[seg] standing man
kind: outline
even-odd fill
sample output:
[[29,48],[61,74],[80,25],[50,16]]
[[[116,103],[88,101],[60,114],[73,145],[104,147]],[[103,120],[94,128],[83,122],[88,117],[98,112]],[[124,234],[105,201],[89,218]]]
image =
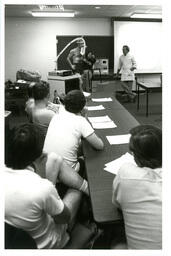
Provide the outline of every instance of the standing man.
[[91,89],[92,85],[91,87],[93,72],[93,66],[96,61],[95,55],[90,51],[91,52],[89,52],[85,54],[85,58],[83,59],[84,63],[83,80],[83,84],[85,84],[84,89],[85,87],[86,91],[91,92],[92,88]]
[[83,69],[83,64],[84,52],[82,52],[83,47],[85,47],[84,44],[83,40],[79,39],[77,41],[77,47],[73,49],[69,52],[69,54],[67,58],[67,61],[69,65],[74,73],[79,73],[81,75],[80,82],[80,89],[82,92],[83,88],[82,90],[83,81],[82,77],[84,68]]
[[124,45],[122,49],[123,53],[124,54],[120,56],[119,61],[119,66],[117,71],[117,75],[118,77],[120,70],[121,72],[121,83],[122,87],[127,95],[128,95],[130,103],[131,102],[135,102],[136,96],[136,94],[132,92],[132,88],[133,82],[135,79],[134,71],[136,68],[136,64],[135,60],[133,56],[129,54],[130,49],[129,48],[127,45]]

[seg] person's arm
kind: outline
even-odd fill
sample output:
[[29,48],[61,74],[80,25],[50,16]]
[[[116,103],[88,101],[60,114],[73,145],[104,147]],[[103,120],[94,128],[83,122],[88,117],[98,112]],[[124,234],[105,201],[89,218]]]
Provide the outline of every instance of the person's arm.
[[116,175],[113,181],[112,194],[112,204],[116,206],[116,207],[120,209],[120,205],[118,201],[119,191],[119,179],[118,175]]
[[131,59],[132,63],[132,67],[129,69],[132,71],[136,69],[137,68],[136,63],[136,62],[133,56],[132,57]]
[[49,180],[55,185],[57,181],[57,179],[59,175],[62,161],[62,157],[52,152],[53,153],[48,154],[47,160],[46,163],[46,178]]
[[61,162],[61,163],[59,175],[59,180],[69,187],[72,188],[76,189],[83,192],[87,195],[89,195],[88,184],[88,182],[84,179],[71,167],[64,161]]
[[83,192],[88,195],[89,195],[88,185],[87,181],[82,178],[78,173],[73,170],[73,168],[66,164],[62,157],[54,153],[49,153],[51,154],[48,154],[46,165],[46,178],[52,182],[55,185],[57,181],[57,179],[61,182],[68,186],[68,187],[76,189]]
[[82,138],[83,138],[88,141],[91,146],[95,149],[98,150],[102,150],[104,148],[104,144],[102,140],[96,135],[94,129],[93,129],[91,124],[90,123],[85,117],[81,117],[81,132]]
[[102,140],[100,140],[102,139],[98,137],[95,133],[95,132],[93,133],[87,137],[85,138],[94,149],[99,150],[103,150],[104,146],[104,144]]
[[44,185],[44,197],[42,192],[42,198],[43,210],[48,214],[54,219],[55,223],[60,224],[66,224],[70,222],[71,218],[71,213],[67,206],[66,205],[61,199],[55,187],[50,181],[46,180],[43,179]]
[[64,206],[63,211],[59,214],[53,216],[53,218],[56,224],[67,224],[69,223],[71,219],[71,215],[70,211],[66,205],[64,203]]

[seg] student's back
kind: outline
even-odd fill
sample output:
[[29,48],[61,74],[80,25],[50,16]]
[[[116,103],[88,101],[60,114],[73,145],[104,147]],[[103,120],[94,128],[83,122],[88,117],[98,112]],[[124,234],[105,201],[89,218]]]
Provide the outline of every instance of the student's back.
[[81,137],[85,138],[94,132],[94,131],[90,125],[86,120],[85,118],[79,115],[76,115],[65,110],[64,110],[59,113],[59,114],[54,116],[49,126],[45,140],[44,147],[44,151],[48,153],[53,152],[54,152],[62,156],[68,164],[74,167],[77,163],[77,154],[79,147],[81,143]]
[[[12,225],[25,230],[35,239],[38,248],[62,248],[66,244],[69,239],[69,237],[66,232],[67,224],[55,224],[55,223],[52,217],[62,212],[64,205],[62,201],[59,197],[55,188],[51,182],[45,179],[40,178],[38,175],[28,170],[13,170],[6,168],[4,175],[4,181],[7,186],[5,186],[5,218],[6,222]],[[56,210],[54,207],[56,204]]]
[[94,148],[99,149],[103,149],[103,143],[100,138],[97,137],[92,127],[85,117],[81,116],[81,112],[86,102],[85,98],[82,92],[77,90],[73,90],[67,94],[64,100],[65,108],[59,114],[54,116],[49,126],[45,140],[44,147],[44,151],[48,153],[54,152],[62,156],[68,164],[74,168],[77,172],[79,170],[79,166],[78,159],[77,155],[79,147],[81,143],[81,138],[85,138]]
[[127,242],[128,248],[133,249],[162,249],[162,172],[161,168],[154,169],[148,168],[142,168],[135,166],[132,164],[127,163],[121,167],[114,182],[114,187],[116,192],[113,198],[113,202],[118,202],[121,207],[124,219]]
[[128,249],[162,249],[162,167],[162,134],[160,129],[150,125],[140,125],[130,130],[131,135],[129,144],[129,148],[133,155],[137,165],[129,163],[125,163],[120,169],[113,182],[113,192],[112,201],[116,206],[122,210],[124,221]]

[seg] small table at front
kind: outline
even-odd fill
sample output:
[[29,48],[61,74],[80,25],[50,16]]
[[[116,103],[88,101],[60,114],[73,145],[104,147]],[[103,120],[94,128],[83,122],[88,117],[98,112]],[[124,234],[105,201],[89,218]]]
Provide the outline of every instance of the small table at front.
[[[131,128],[136,126],[139,124],[133,116],[112,96],[113,101],[109,102],[97,103],[89,101],[88,104],[92,106],[102,104],[106,109],[99,111],[89,111],[87,116],[99,116],[108,115],[114,122],[117,126],[116,128],[108,129],[99,129],[95,130],[96,134],[101,137],[103,141],[105,146],[103,151],[97,151],[92,148],[89,143],[83,140],[83,152],[85,159],[86,172],[89,185],[90,196],[94,220],[99,224],[108,224],[115,223],[121,220],[122,217],[118,210],[112,203],[112,186],[114,175],[104,170],[104,165],[109,162],[120,157],[120,156],[128,151],[128,144],[114,145],[110,145],[106,137],[108,135],[116,135],[127,134]],[[95,93],[95,97],[111,97],[111,93],[107,95],[105,92]]]
[[139,101],[140,87],[144,89],[146,93],[146,116],[148,116],[148,110],[149,100],[148,93],[153,91],[157,92],[162,91],[162,87],[160,82],[156,83],[158,82],[147,81],[149,82],[141,82],[137,81],[136,83],[137,87],[137,110],[139,110]]

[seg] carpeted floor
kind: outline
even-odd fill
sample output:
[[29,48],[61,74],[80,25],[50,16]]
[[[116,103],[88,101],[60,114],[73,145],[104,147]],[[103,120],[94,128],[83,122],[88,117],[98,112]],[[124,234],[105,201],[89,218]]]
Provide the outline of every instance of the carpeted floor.
[[146,116],[146,106],[145,101],[146,103],[146,95],[144,94],[140,94],[140,108],[138,112],[137,110],[137,102],[135,103],[124,103],[120,102],[137,120],[140,124],[151,124],[158,127],[158,128],[162,129],[162,94],[158,92],[154,92],[149,94],[149,114],[150,115]]
[[[146,97],[145,93],[141,93],[140,96],[140,107],[138,112],[137,109],[137,102],[133,103],[124,103],[120,101],[120,102],[135,118],[140,124],[150,124],[159,127],[161,130],[162,126],[162,93],[160,92],[151,92],[153,93],[149,93],[149,114],[147,118],[146,115]],[[113,91],[112,95],[115,95],[116,91],[120,91],[121,87],[120,86],[120,81],[102,81],[102,83],[101,84],[99,81],[93,83],[96,84],[96,91],[102,90],[109,91],[109,92]]]

